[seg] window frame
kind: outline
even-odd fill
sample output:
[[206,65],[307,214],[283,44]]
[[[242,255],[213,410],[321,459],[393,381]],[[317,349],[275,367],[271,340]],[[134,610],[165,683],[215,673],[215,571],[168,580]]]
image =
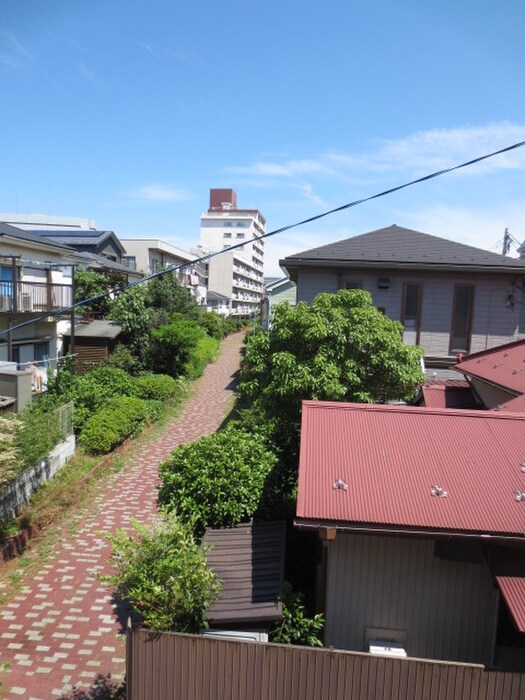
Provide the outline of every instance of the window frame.
[[[466,352],[470,352],[472,336],[472,328],[475,292],[475,286],[471,284],[454,284],[454,293],[451,314],[451,322],[449,342],[449,353]],[[466,289],[470,290],[469,308],[466,320],[465,337],[466,338],[465,347],[459,347],[455,341],[458,335],[455,331],[457,312],[457,306],[458,296],[461,289]]]
[[407,311],[406,307],[407,295],[407,289],[410,285],[418,288],[418,304],[417,313],[415,318],[416,344],[418,346],[420,342],[421,326],[422,307],[423,293],[423,284],[420,282],[403,282],[402,295],[402,300],[400,321],[403,326],[404,332],[406,331],[406,325]]

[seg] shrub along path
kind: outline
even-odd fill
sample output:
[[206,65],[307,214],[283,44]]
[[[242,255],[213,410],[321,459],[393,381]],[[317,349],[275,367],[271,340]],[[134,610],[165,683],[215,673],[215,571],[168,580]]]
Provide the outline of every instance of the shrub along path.
[[59,696],[73,684],[90,684],[97,673],[111,673],[115,678],[123,677],[125,662],[125,639],[119,632],[126,619],[120,619],[109,588],[98,582],[92,573],[106,571],[110,548],[100,533],[129,528],[131,517],[145,523],[155,515],[158,478],[158,462],[167,458],[174,447],[215,431],[231,408],[234,389],[234,376],[239,364],[243,334],[234,334],[223,341],[216,363],[208,365],[183,409],[181,416],[166,426],[155,440],[138,446],[137,450],[128,452],[124,468],[105,482],[106,490],[98,494],[79,514],[79,525],[75,534],[70,536],[64,528],[62,540],[37,575],[23,579],[20,592],[0,609],[0,663],[7,662],[10,668],[0,675],[0,696],[6,699],[19,698],[46,700]]

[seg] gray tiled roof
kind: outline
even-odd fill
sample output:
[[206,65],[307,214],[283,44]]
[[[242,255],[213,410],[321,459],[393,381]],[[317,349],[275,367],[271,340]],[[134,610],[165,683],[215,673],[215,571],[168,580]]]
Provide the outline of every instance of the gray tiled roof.
[[3,222],[0,222],[0,236],[8,236],[17,239],[42,245],[60,249],[71,254],[76,252],[68,246],[54,240],[45,240],[40,236],[29,231],[25,230],[19,228]]
[[509,268],[525,270],[525,260],[516,259],[395,225],[390,226],[289,256],[279,263],[286,267],[290,265],[295,268],[301,260],[311,264],[315,262],[372,263],[387,263],[410,266],[425,265],[443,267]]
[[75,246],[86,245],[100,245],[108,239],[112,239],[119,248],[124,253],[125,249],[114,232],[110,230],[88,230],[80,229],[74,230],[52,229],[31,229],[32,233],[39,236],[52,239],[63,245]]

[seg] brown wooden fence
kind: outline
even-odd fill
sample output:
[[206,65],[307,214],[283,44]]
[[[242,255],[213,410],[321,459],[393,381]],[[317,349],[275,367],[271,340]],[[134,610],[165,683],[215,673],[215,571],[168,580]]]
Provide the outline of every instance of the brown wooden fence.
[[525,674],[488,671],[481,666],[416,659],[396,659],[330,649],[317,649],[250,642],[226,641],[172,633],[153,634],[143,630],[133,630],[127,636],[127,660],[128,700],[419,700],[525,700]]

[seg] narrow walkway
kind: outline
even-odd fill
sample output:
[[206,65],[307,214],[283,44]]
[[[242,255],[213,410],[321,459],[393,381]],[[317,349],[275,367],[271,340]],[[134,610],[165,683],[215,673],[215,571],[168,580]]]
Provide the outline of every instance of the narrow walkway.
[[49,700],[78,683],[89,685],[97,673],[111,673],[114,678],[122,677],[125,669],[125,643],[110,590],[95,579],[92,572],[106,571],[109,546],[99,533],[129,527],[131,517],[145,523],[155,514],[158,478],[158,462],[167,458],[175,447],[215,431],[229,410],[234,390],[234,375],[238,367],[243,336],[236,334],[224,340],[218,360],[206,368],[180,418],[172,422],[155,441],[141,446],[128,460],[122,471],[109,480],[106,493],[102,493],[79,514],[80,525],[71,539],[65,531],[63,540],[38,575],[22,582],[21,592],[0,610],[0,663],[9,662],[9,669],[0,675],[2,686],[0,696],[6,699]]

